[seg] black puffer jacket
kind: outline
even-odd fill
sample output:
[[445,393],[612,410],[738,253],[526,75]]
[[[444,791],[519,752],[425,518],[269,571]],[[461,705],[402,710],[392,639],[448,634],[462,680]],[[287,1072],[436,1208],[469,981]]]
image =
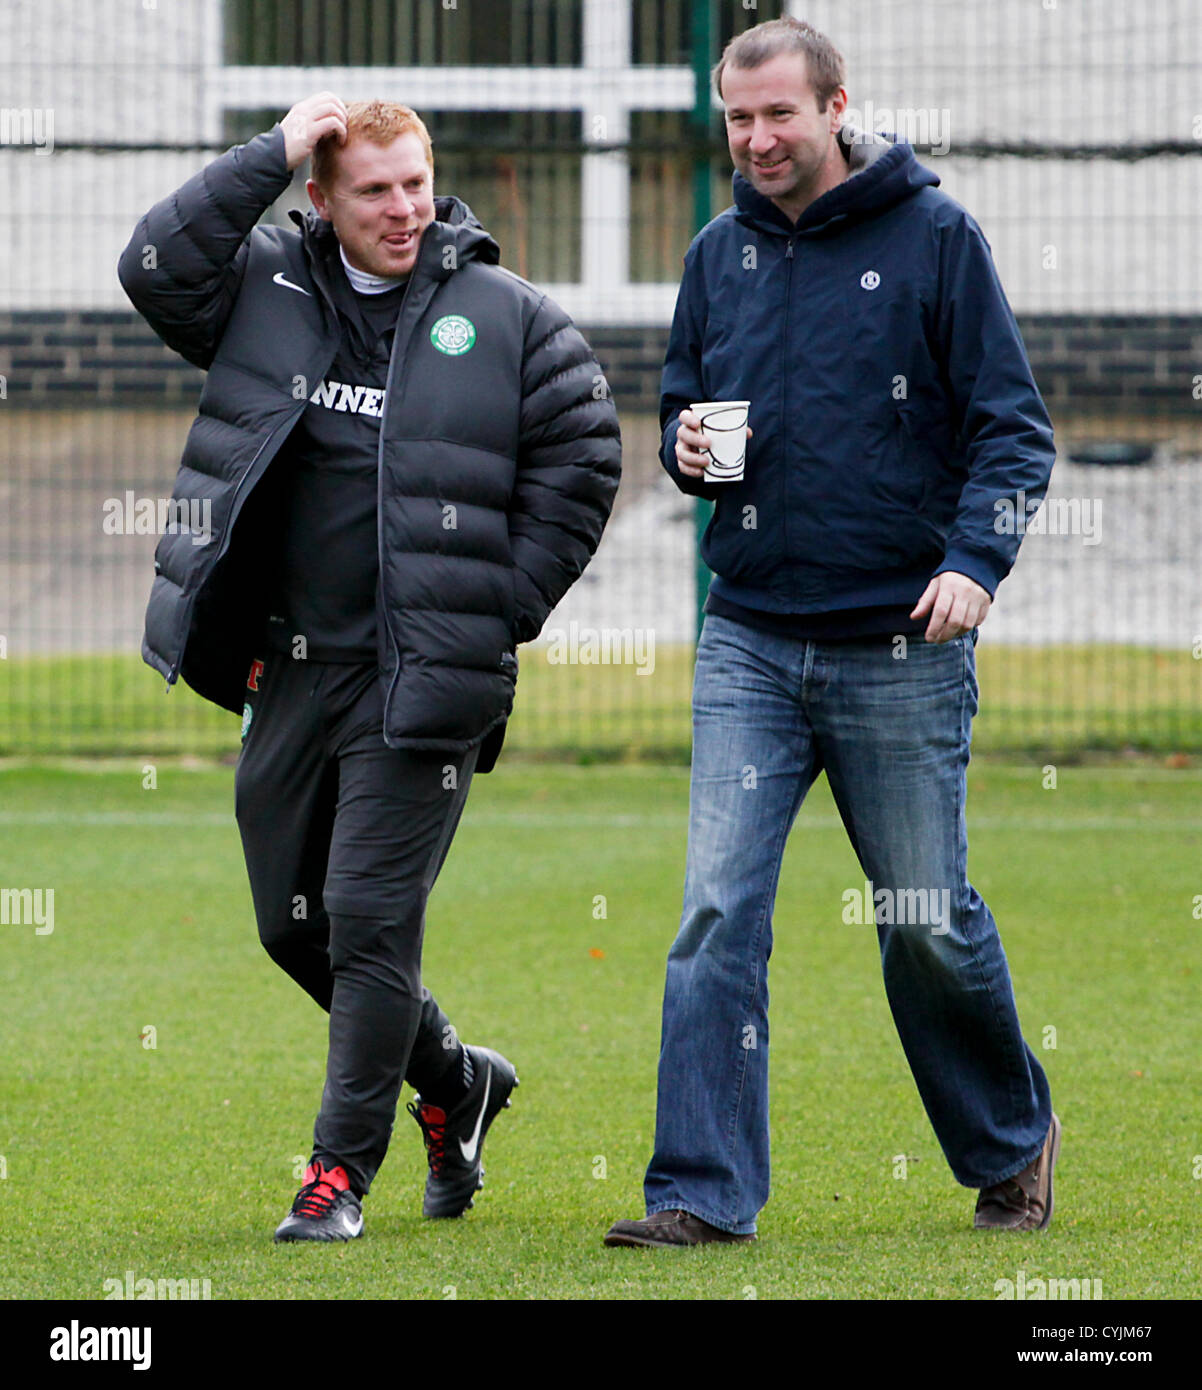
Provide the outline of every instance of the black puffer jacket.
[[[498,247],[459,199],[437,198],[398,321],[380,430],[377,641],[387,744],[464,751],[486,739],[494,757],[513,701],[517,643],[532,639],[594,553],[611,508],[621,466],[617,415],[593,353],[562,310],[530,284],[500,267]],[[266,588],[256,567],[266,516],[246,503],[333,360],[341,331],[329,279],[336,243],[329,225],[310,212],[298,231],[254,224],[290,182],[280,126],[221,156],[145,214],[119,262],[120,281],[133,303],[169,347],[208,372],[173,494],[210,504],[211,541],[195,546],[191,534],[165,534],[159,544],[141,654],[171,685],[179,675],[201,695],[236,713],[242,710],[247,673],[263,629]]]

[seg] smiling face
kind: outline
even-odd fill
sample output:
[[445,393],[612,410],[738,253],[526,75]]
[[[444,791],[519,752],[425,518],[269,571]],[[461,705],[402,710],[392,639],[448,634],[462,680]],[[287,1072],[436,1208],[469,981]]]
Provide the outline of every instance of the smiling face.
[[847,89],[840,87],[821,112],[811,85],[804,53],[783,53],[749,70],[726,65],[721,78],[728,142],[734,167],[759,191],[795,221],[808,204],[847,177],[848,168],[835,140],[847,102]]
[[310,178],[307,187],[314,206],[320,217],[330,221],[349,262],[358,269],[377,276],[396,277],[407,275],[415,265],[422,233],[435,217],[432,173],[419,135],[408,131],[385,146],[354,136],[337,153],[332,180],[325,192]]

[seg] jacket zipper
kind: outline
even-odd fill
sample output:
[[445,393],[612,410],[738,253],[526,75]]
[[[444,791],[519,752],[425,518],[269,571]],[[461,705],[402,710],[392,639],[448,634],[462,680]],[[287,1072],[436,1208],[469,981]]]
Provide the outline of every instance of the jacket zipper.
[[781,403],[779,415],[781,431],[782,465],[781,469],[782,485],[781,513],[786,557],[792,552],[789,528],[788,418],[788,403],[786,399],[789,361],[789,335],[794,254],[794,235],[788,237],[785,254],[786,272],[784,329],[782,337],[781,388]]
[[394,400],[393,384],[398,365],[405,367],[413,335],[412,328],[408,328],[404,343],[398,343],[401,322],[404,317],[409,295],[418,272],[419,265],[415,264],[401,301],[388,372],[386,379],[384,411],[380,423],[380,436],[377,454],[377,543],[378,583],[381,593],[380,605],[394,658],[394,673],[385,696],[382,721],[384,742],[388,745],[388,714],[399,677],[401,666],[400,648],[391,621],[391,614],[383,590],[385,579],[383,535],[383,483],[384,473],[383,456],[386,437],[388,416]]

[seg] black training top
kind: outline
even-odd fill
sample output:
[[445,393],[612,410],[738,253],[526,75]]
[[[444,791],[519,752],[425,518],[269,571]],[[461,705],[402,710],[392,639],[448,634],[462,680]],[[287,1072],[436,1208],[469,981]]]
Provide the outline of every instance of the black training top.
[[341,345],[324,381],[310,394],[309,403],[269,470],[281,513],[282,544],[271,593],[268,644],[273,649],[325,662],[375,662],[376,636],[378,450],[381,416],[395,326],[406,284],[375,295],[354,292],[339,265],[332,274],[344,326]]

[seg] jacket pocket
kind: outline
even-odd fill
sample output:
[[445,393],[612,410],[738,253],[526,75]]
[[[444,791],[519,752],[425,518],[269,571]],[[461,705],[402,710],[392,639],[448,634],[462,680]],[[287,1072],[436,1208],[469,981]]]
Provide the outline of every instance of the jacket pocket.
[[892,484],[896,498],[903,505],[920,510],[930,490],[934,460],[927,444],[913,433],[904,414],[898,410],[894,415]]
[[846,487],[843,494],[847,507],[861,513],[868,530],[895,518],[898,513],[911,513],[920,508],[928,483],[924,449],[908,431],[899,412],[890,405],[870,415],[865,412],[851,435],[851,449],[847,457]]

